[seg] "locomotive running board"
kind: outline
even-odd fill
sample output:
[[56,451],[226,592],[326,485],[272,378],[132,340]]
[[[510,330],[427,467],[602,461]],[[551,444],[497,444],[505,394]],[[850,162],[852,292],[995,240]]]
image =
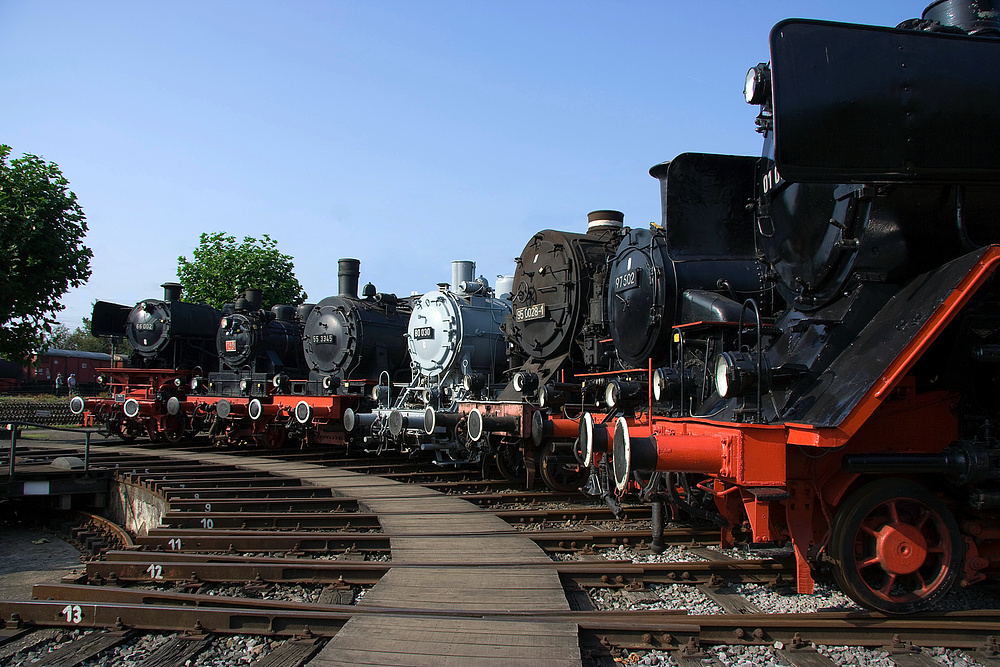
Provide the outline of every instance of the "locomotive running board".
[[[852,344],[821,374],[810,390],[796,404],[808,406],[807,410],[788,419],[790,427],[802,424],[817,428],[838,428],[846,440],[858,430],[1000,264],[1000,246],[994,245],[976,251],[945,264],[912,280],[900,290],[859,334]],[[831,386],[841,387],[843,391],[828,391]]]

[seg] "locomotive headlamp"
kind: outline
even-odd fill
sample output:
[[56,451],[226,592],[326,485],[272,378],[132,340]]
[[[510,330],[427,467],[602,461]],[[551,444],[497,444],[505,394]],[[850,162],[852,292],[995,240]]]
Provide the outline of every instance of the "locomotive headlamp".
[[247,393],[249,390],[251,384],[250,380],[246,379],[241,379],[239,383],[239,388],[242,393]]
[[341,383],[341,378],[334,376],[324,376],[322,380],[322,385],[323,389],[327,391],[332,393],[338,389]]
[[715,379],[716,389],[720,396],[727,398],[744,395],[760,386],[761,391],[768,391],[771,383],[771,376],[770,365],[766,358],[761,358],[759,368],[756,355],[742,352],[726,352],[721,354],[716,358]]
[[225,330],[228,326],[228,317],[223,317],[220,323],[220,327]]
[[181,378],[175,378],[173,382],[174,382],[175,387],[179,388],[182,386],[182,382]]
[[192,392],[199,392],[203,387],[204,383],[204,379],[201,377],[193,377],[190,382],[190,387]]
[[289,381],[289,377],[285,374],[281,373],[275,375],[272,379],[272,383],[275,389],[281,390],[288,386]]
[[106,376],[102,374],[97,376],[97,381],[98,385],[102,386],[106,385],[108,381]]
[[670,368],[659,368],[654,371],[652,386],[654,401],[659,401],[675,399],[680,396],[681,380],[680,374],[676,369]]
[[485,385],[485,377],[480,373],[473,372],[466,374],[463,378],[463,385],[466,390],[475,394],[477,394],[482,390]]
[[612,380],[607,385],[605,389],[605,401],[609,408],[621,408],[630,405],[634,405],[644,400],[644,385],[640,383],[628,381]]
[[546,385],[539,388],[537,392],[537,400],[540,407],[545,408],[558,408],[565,405],[567,398],[566,393],[550,385]]
[[763,104],[769,99],[771,90],[771,75],[769,66],[765,63],[760,63],[748,71],[745,82],[744,91],[744,96],[747,103],[755,105]]
[[537,374],[523,371],[515,374],[513,380],[513,388],[517,391],[523,394],[529,394],[536,391],[539,384],[539,380]]

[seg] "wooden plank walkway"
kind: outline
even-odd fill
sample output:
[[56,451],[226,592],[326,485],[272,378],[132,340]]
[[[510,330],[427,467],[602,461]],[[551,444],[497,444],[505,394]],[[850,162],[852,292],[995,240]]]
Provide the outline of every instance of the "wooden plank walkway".
[[257,457],[132,448],[152,455],[222,464],[300,478],[359,500],[363,510],[379,514],[383,529],[396,535],[390,541],[393,562],[461,562],[462,567],[392,568],[359,602],[366,607],[407,607],[444,612],[431,618],[366,614],[353,617],[309,664],[314,667],[478,667],[579,666],[581,662],[577,627],[574,623],[480,618],[468,615],[446,616],[470,610],[504,613],[571,610],[558,576],[552,569],[497,566],[498,561],[550,563],[549,557],[530,538],[517,534],[496,536],[488,533],[511,530],[506,522],[468,502],[420,486],[307,463],[281,462]]

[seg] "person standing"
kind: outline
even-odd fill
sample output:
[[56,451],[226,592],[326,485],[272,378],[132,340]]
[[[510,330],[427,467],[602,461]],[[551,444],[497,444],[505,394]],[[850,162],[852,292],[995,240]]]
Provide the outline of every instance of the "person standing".
[[58,373],[55,380],[55,394],[57,397],[62,395],[62,393],[65,387],[66,381],[62,374],[63,373]]
[[75,395],[77,387],[77,381],[74,373],[71,373],[67,381],[69,395]]

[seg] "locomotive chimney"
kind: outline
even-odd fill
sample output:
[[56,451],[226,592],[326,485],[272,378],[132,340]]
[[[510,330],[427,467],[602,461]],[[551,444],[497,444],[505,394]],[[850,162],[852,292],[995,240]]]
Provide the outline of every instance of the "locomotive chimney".
[[475,269],[475,262],[469,261],[456,260],[452,262],[452,276],[451,291],[455,293],[463,292],[462,283],[467,282],[471,283],[474,279]]
[[968,0],[936,0],[925,9],[922,15],[923,19],[937,22],[943,26],[958,27],[973,35],[994,36],[1000,36],[1000,22],[997,18],[1000,3],[996,0],[977,0],[973,3]]
[[339,271],[338,275],[339,281],[339,295],[349,297],[358,298],[358,289],[360,273],[360,260],[347,258],[343,258],[338,261]]
[[164,282],[161,286],[164,290],[164,301],[169,302],[180,300],[182,288],[181,284],[173,282]]
[[261,308],[262,294],[262,290],[255,288],[248,288],[245,292],[245,299],[247,302],[246,310],[257,310]]
[[622,212],[613,210],[598,210],[588,213],[588,233],[599,232],[609,229],[619,229],[623,227],[624,215]]

